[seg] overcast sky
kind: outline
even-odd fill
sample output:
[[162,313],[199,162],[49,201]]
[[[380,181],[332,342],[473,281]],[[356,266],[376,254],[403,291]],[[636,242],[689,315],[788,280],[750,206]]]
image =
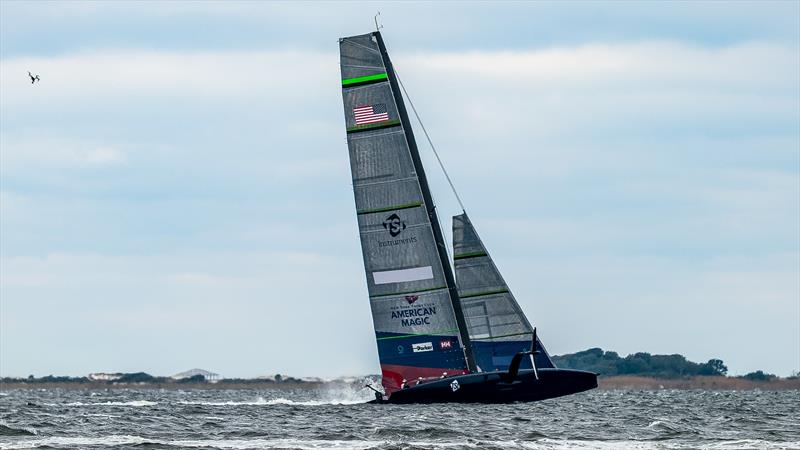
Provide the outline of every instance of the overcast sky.
[[[140,370],[164,376],[198,366],[230,377],[272,374],[331,376],[379,372],[352,195],[339,78],[337,37],[372,32],[374,14],[380,9],[388,49],[487,247],[551,353],[560,354],[598,347],[619,352],[680,353],[695,361],[723,358],[734,375],[760,369],[786,376],[800,368],[800,2],[521,3],[401,3],[27,2],[1,1],[0,6],[0,375],[17,376]],[[420,144],[444,225],[459,212],[427,145]],[[32,86],[26,71],[40,74],[41,82]]]

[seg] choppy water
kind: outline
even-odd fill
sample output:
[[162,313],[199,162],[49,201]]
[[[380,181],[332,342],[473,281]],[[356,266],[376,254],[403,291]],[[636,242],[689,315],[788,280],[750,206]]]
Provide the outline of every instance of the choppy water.
[[61,449],[105,448],[166,449],[187,448],[210,449],[311,448],[399,449],[460,448],[499,449],[516,448],[547,449],[567,448],[636,449],[708,448],[713,449],[800,449],[800,391],[595,391],[541,402],[505,405],[434,405],[418,406],[370,405],[362,403],[371,397],[369,392],[340,386],[314,390],[100,390],[13,390],[0,392],[0,449],[38,448]]

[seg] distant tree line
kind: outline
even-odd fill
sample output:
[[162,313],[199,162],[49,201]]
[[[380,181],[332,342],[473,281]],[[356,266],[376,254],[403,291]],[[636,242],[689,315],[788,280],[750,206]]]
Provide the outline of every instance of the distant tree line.
[[677,354],[669,355],[654,355],[644,352],[635,353],[622,358],[618,353],[611,351],[604,351],[599,348],[593,348],[580,352],[552,357],[553,361],[558,367],[590,371],[606,376],[623,375],[633,375],[663,378],[678,378],[692,376],[723,376],[727,374],[727,368],[721,359],[712,359],[705,363],[696,363],[688,360],[682,355]]
[[[599,348],[593,348],[581,352],[551,357],[557,367],[590,371],[604,376],[627,375],[645,376],[659,378],[678,378],[696,376],[726,376],[728,369],[721,359],[711,359],[705,363],[696,363],[688,360],[681,354],[665,355],[654,355],[644,352],[635,353],[622,358],[618,353],[611,351],[604,351]],[[779,378],[775,375],[759,370],[737,377],[755,381],[768,381]],[[798,379],[798,374],[794,374],[787,379]]]

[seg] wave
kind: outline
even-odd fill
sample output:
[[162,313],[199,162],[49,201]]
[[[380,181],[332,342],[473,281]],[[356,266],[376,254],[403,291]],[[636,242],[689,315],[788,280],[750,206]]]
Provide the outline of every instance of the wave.
[[9,426],[5,424],[0,424],[0,436],[36,436],[36,431],[31,429],[21,428],[14,428]]
[[[0,449],[6,450],[45,447],[129,446],[140,445],[155,445],[182,448],[210,448],[222,450],[240,450],[256,448],[295,449],[339,449],[344,448],[362,450],[378,447],[407,446],[434,449],[457,448],[523,448],[535,450],[577,449],[634,449],[638,450],[686,448],[687,443],[672,443],[640,441],[595,441],[544,439],[526,442],[517,440],[503,441],[477,441],[473,440],[404,442],[388,440],[306,440],[289,438],[277,439],[232,439],[172,440],[150,439],[138,436],[120,435],[112,435],[103,437],[52,437],[4,443],[0,442]],[[693,445],[690,447],[711,450],[746,449],[783,449],[800,447],[800,441],[790,442],[775,442],[760,440],[733,440]]]

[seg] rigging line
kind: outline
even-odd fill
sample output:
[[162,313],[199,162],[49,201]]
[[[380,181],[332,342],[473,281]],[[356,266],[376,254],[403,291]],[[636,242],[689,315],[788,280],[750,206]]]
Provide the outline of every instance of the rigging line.
[[[420,125],[429,144],[439,164],[441,169],[445,176],[451,189],[463,212],[466,213],[464,206],[445,168],[441,159],[438,154],[420,117],[397,72],[396,67],[394,70],[395,76],[412,109],[417,120]],[[450,246],[442,243],[449,260],[454,263],[453,255],[450,251]],[[439,226],[443,237],[444,233],[441,227],[441,222]],[[453,264],[453,275],[455,275],[455,267]],[[435,209],[435,205],[432,205]]]
[[395,75],[403,92],[409,103],[415,116],[421,127],[428,142],[434,153],[442,171],[444,174],[463,212],[465,212],[465,209],[460,197],[456,190],[452,181],[436,149],[419,115],[398,74],[395,68]]

